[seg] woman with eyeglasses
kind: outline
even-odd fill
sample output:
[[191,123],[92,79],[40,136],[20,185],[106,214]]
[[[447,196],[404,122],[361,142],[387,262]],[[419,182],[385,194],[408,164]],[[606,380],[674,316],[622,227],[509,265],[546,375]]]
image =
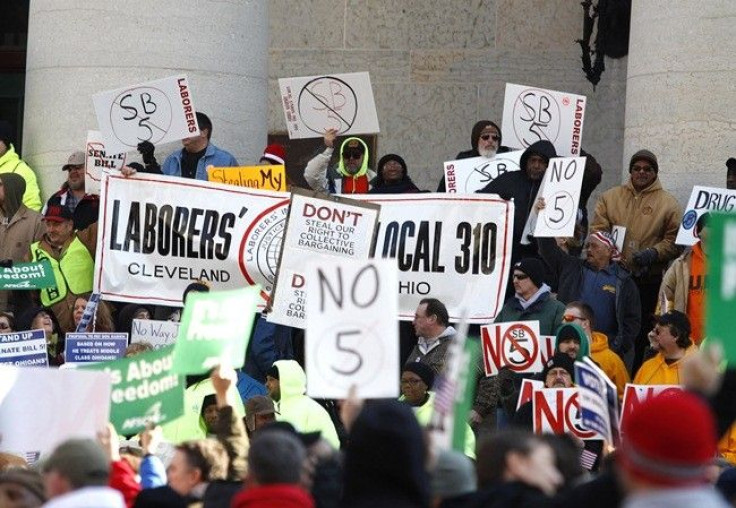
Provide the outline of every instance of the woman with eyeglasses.
[[[435,372],[429,365],[419,362],[407,362],[402,369],[400,384],[401,395],[399,400],[406,403],[412,407],[419,423],[424,427],[429,425],[434,409],[435,392],[431,391],[435,381]],[[475,459],[475,436],[470,426],[466,424],[465,448],[463,453],[470,458]]]
[[408,175],[407,165],[401,156],[394,154],[387,154],[380,159],[377,167],[378,173],[371,183],[372,187],[369,191],[369,194],[391,194],[414,193],[421,192]]
[[15,320],[12,314],[5,312],[0,312],[0,334],[5,333],[10,333],[16,331],[15,324]]

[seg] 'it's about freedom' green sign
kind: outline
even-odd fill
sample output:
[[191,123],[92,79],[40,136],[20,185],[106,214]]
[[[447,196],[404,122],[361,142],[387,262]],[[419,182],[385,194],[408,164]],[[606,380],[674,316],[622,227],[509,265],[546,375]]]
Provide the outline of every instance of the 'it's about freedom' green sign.
[[13,267],[4,267],[0,268],[0,290],[28,290],[43,289],[56,286],[52,269],[48,260],[43,260],[39,262],[19,263],[13,263]]

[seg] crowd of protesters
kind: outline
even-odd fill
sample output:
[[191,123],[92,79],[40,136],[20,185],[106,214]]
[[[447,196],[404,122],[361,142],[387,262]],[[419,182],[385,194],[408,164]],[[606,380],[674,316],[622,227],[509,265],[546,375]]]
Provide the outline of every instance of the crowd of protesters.
[[[641,149],[629,159],[627,182],[605,191],[587,213],[588,201],[604,170],[588,153],[573,237],[552,239],[524,236],[529,215],[548,206],[537,194],[555,147],[542,140],[524,149],[519,170],[503,174],[479,191],[515,201],[512,265],[506,300],[495,322],[538,321],[541,335],[555,335],[555,351],[540,375],[522,376],[503,368],[498,376],[486,377],[481,364],[466,367],[477,378],[462,451],[438,450],[427,436],[435,401],[435,378],[444,371],[448,348],[457,334],[443,302],[431,295],[418,304],[411,329],[402,327],[402,370],[395,375],[402,395],[398,400],[361,400],[354,394],[344,401],[315,400],[305,395],[303,331],[271,323],[257,314],[243,368],[236,372],[216,367],[208,377],[188,378],[188,425],[166,430],[154,426],[137,436],[117,436],[113,428],[101,429],[97,440],[67,440],[32,468],[19,456],[0,454],[0,506],[80,506],[385,507],[648,506],[736,506],[736,376],[721,364],[718,349],[708,344],[704,317],[709,217],[703,214],[695,227],[698,243],[684,251],[674,242],[683,216],[679,202],[663,187],[657,155]],[[85,153],[73,152],[62,166],[67,181],[43,206],[35,174],[14,150],[11,125],[0,121],[0,262],[5,268],[21,262],[49,260],[56,285],[39,291],[0,291],[0,333],[40,329],[45,332],[50,367],[64,364],[65,334],[78,330],[93,288],[99,197],[85,192]],[[621,399],[625,384],[683,386],[683,390],[646,400],[624,421],[621,444],[582,441],[571,435],[533,435],[531,403],[518,405],[522,379],[533,376],[548,388],[575,387],[574,361],[590,357],[614,383]],[[327,130],[323,146],[302,171],[313,190],[336,194],[426,193],[411,180],[406,162],[399,154],[382,155],[373,171],[368,144],[354,136],[339,141],[336,130]],[[196,113],[200,132],[159,164],[152,143],[140,143],[141,163],[131,163],[121,170],[126,177],[143,172],[206,180],[206,166],[236,166],[237,159],[212,143],[213,124],[205,114]],[[86,331],[131,332],[134,319],[178,319],[180,309],[101,301]],[[492,157],[507,150],[496,122],[480,121],[471,130],[471,148],[455,158]],[[259,163],[285,164],[284,146],[268,145]],[[183,293],[216,290],[207,281],[195,281]],[[727,186],[735,187],[736,161],[728,159]],[[627,228],[622,250],[617,247],[613,232],[616,226]],[[150,344],[130,344],[127,355],[151,350]]]

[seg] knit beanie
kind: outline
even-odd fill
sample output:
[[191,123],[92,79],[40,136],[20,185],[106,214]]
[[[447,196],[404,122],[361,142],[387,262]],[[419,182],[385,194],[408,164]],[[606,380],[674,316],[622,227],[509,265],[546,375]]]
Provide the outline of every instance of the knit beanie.
[[377,167],[378,176],[383,180],[382,171],[383,167],[386,163],[390,161],[397,161],[402,168],[402,177],[406,176],[408,171],[407,166],[403,158],[396,154],[385,154],[379,161]]
[[411,372],[415,374],[420,377],[423,382],[427,385],[428,389],[431,389],[434,384],[435,376],[435,371],[431,367],[426,364],[416,361],[418,362],[409,362],[404,365],[402,372]]
[[641,481],[656,485],[681,486],[707,483],[707,471],[715,456],[717,448],[717,434],[714,416],[707,405],[697,396],[686,391],[671,390],[648,399],[634,409],[624,421],[622,430],[623,440],[620,449],[620,463],[632,476]]
[[15,215],[22,203],[22,199],[26,189],[26,183],[23,177],[15,173],[0,173],[0,180],[4,188],[4,197],[1,207],[5,216],[9,219]]
[[70,439],[60,444],[42,464],[42,472],[57,471],[67,478],[72,486],[77,489],[87,486],[105,486],[108,482],[110,471],[110,463],[103,450],[97,442],[91,439]]
[[574,360],[564,353],[557,352],[553,357],[548,360],[542,373],[542,378],[545,379],[550,371],[555,368],[564,368],[570,375],[574,383],[575,378],[574,365]]
[[640,160],[644,160],[650,163],[658,175],[658,163],[657,158],[651,151],[644,149],[638,151],[631,157],[629,167],[629,172],[631,172],[634,163]]
[[438,453],[436,465],[430,473],[431,475],[431,487],[432,495],[444,498],[451,498],[474,492],[477,488],[474,462],[466,456],[460,452],[452,450],[443,450]]
[[266,373],[266,375],[274,379],[280,380],[280,375],[278,367],[275,364],[270,367]]
[[576,359],[582,361],[582,359],[590,354],[590,346],[588,338],[582,327],[576,323],[564,323],[558,329],[555,340],[555,350],[559,350],[559,343],[571,339],[577,341],[580,345]]
[[520,271],[529,276],[536,287],[539,288],[545,283],[545,271],[544,266],[540,260],[536,258],[524,258],[516,263],[513,268]]

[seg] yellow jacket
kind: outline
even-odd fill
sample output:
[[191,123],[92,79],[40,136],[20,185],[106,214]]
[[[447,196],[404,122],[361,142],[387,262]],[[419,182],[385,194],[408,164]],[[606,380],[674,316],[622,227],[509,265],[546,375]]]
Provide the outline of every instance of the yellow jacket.
[[593,331],[590,358],[595,361],[616,386],[619,399],[620,401],[623,397],[625,385],[630,382],[630,378],[622,359],[608,347],[608,339],[605,334]]
[[0,173],[16,173],[24,179],[26,184],[26,189],[23,198],[23,204],[33,211],[40,212],[42,204],[40,196],[40,191],[35,174],[31,168],[17,155],[12,144],[11,144],[6,153],[0,156]]
[[[435,393],[432,391],[428,391],[429,396],[427,400],[422,406],[412,407],[415,415],[419,423],[423,428],[429,425],[434,409],[434,403]],[[468,457],[474,460],[476,459],[475,451],[476,445],[475,435],[469,425],[466,423],[465,445],[463,453]],[[405,399],[403,395],[398,399],[403,402]]]
[[605,231],[610,232],[615,225],[625,226],[626,230],[622,255],[625,266],[632,269],[633,254],[647,248],[655,248],[658,253],[658,259],[651,267],[651,273],[662,273],[666,267],[668,262],[680,253],[675,241],[682,216],[680,205],[675,197],[663,189],[658,178],[648,187],[637,193],[629,179],[625,184],[611,189],[602,194],[596,204],[594,216],[590,226],[590,232]]
[[680,359],[668,365],[665,361],[664,357],[661,352],[654,357],[643,363],[636,375],[632,384],[647,385],[677,385],[681,384],[679,374],[680,367],[684,359],[689,355],[697,351],[698,347],[692,344],[686,351],[684,356]]
[[718,444],[718,453],[730,462],[732,466],[736,466],[736,423],[731,425],[726,434],[721,439]]

